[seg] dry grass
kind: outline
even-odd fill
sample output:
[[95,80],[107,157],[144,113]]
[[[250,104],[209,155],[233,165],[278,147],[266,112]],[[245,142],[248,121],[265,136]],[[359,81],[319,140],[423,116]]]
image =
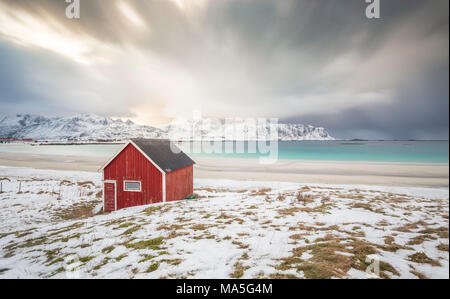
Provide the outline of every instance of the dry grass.
[[297,279],[300,278],[292,274],[275,273],[274,274],[270,274],[268,277],[271,279]]
[[239,241],[235,240],[231,242],[233,243],[232,244],[236,245],[241,249],[246,249],[250,246],[247,244],[245,244]]
[[331,241],[338,238],[338,236],[328,233],[329,234],[327,234],[323,237],[318,238],[314,240],[315,243],[322,242],[326,242]]
[[159,226],[155,229],[160,230],[179,230],[184,228],[184,226],[183,225],[175,224],[164,224]]
[[358,208],[367,210],[371,212],[375,212],[375,211],[372,206],[368,203],[355,203],[350,207],[353,209]]
[[186,232],[180,232],[176,230],[174,230],[170,232],[167,236],[168,239],[171,239],[179,237],[184,235],[188,235],[190,233]]
[[295,207],[291,207],[293,208],[279,209],[276,211],[281,215],[289,215],[294,216],[294,213],[300,212],[301,210],[302,209]]
[[216,217],[216,219],[229,219],[234,217],[229,215],[228,215],[222,212],[219,216]]
[[148,208],[146,208],[143,212],[148,216],[152,215],[153,214],[158,211],[159,211],[164,207],[161,205],[157,206],[152,206]]
[[323,195],[321,198],[321,202],[324,203],[329,202],[331,200],[330,196],[326,195]]
[[281,193],[279,193],[276,199],[279,201],[284,201],[286,198],[285,194]]
[[83,201],[79,202],[68,208],[57,211],[54,215],[59,217],[65,220],[82,219],[88,218],[93,216],[94,215],[93,210],[97,205],[101,203],[102,202],[97,200],[95,201],[89,201],[87,202]]
[[90,181],[81,181],[83,182],[78,182],[77,185],[81,187],[89,186],[90,185],[94,187],[95,187],[95,186],[94,182]]
[[183,260],[178,258],[179,259],[163,259],[159,262],[162,263],[167,263],[167,264],[176,266],[180,264]]
[[296,194],[296,198],[297,202],[301,203],[306,204],[314,202],[314,199],[313,195],[309,194],[301,193],[303,192],[299,192]]
[[426,226],[426,223],[422,221],[418,221],[416,222],[404,224],[403,226],[401,226],[393,229],[396,231],[403,232],[412,232],[412,230],[415,230],[419,228],[419,226]]
[[260,188],[262,189],[255,190],[250,193],[250,196],[262,196],[267,195],[267,193],[272,191],[272,189],[270,188]]
[[122,244],[124,245],[128,248],[139,249],[148,249],[159,250],[160,248],[159,246],[164,243],[164,239],[161,237],[157,238],[156,238],[148,240],[144,240],[133,243],[126,243]]
[[237,233],[237,236],[243,237],[251,235],[248,233]]
[[384,219],[379,221],[376,223],[376,226],[380,227],[387,226],[391,225],[389,222]]
[[433,235],[437,235],[440,238],[449,238],[449,227],[427,228],[418,232],[420,233],[430,235],[435,234]]
[[68,180],[62,180],[60,183],[60,185],[65,185],[70,186],[74,185],[74,183]]
[[295,240],[299,240],[303,239],[304,235],[305,234],[296,234],[289,236],[289,238]]
[[137,224],[139,225],[136,225],[124,231],[121,235],[130,235],[137,231],[141,229],[141,225]]
[[149,273],[155,271],[159,268],[159,262],[157,262],[152,264],[147,268],[146,272]]
[[414,274],[416,276],[420,279],[428,279],[428,277],[422,273],[415,270],[410,270],[410,273]]
[[418,252],[414,254],[408,256],[409,261],[410,261],[423,264],[425,263],[430,264],[433,266],[441,266],[441,264],[437,261],[430,258],[423,252]]
[[201,230],[205,230],[209,228],[214,225],[202,224],[197,224],[193,225],[189,228],[196,231]]
[[[340,278],[346,277],[346,274],[351,267],[363,271],[365,271],[369,265],[366,261],[367,255],[376,254],[377,250],[375,245],[364,241],[352,238],[343,239],[332,235],[328,235],[317,243],[297,248],[292,251],[292,256],[281,259],[281,263],[273,267],[278,270],[284,270],[295,269],[302,272],[306,278],[319,279],[327,279],[335,277]],[[380,262],[380,274],[382,278],[389,278],[388,272],[391,275],[399,275],[398,271],[388,263]],[[313,256],[305,261],[301,257],[306,251]],[[348,255],[339,254],[341,251],[350,254]]]
[[245,270],[246,270],[250,267],[245,266],[239,261],[234,264],[234,271],[230,276],[231,278],[235,278],[236,279],[241,278],[244,274]]
[[449,252],[449,244],[440,243],[437,247],[438,250],[442,251]]
[[421,244],[426,241],[429,240],[435,240],[436,238],[432,236],[424,234],[422,234],[414,237],[407,242],[407,245],[417,245]]
[[242,190],[237,190],[236,193],[245,193],[249,191],[246,189],[240,189]]
[[114,250],[115,247],[113,246],[109,246],[102,249],[103,254],[104,253],[107,254]]

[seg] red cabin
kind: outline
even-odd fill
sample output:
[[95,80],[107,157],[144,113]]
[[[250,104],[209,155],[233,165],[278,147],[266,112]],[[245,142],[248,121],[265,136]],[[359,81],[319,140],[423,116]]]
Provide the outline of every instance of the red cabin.
[[103,191],[104,211],[108,212],[134,206],[170,201],[181,200],[193,194],[193,166],[195,162],[172,143],[168,140],[152,139],[132,139],[122,147],[117,154],[110,159],[101,169],[103,172],[103,180],[104,186]]

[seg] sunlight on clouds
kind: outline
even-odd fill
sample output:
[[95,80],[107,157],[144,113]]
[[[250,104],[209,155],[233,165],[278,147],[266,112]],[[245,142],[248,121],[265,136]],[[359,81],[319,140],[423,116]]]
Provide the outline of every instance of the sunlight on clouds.
[[[213,114],[231,114],[236,113],[234,106],[229,103],[259,103],[255,105],[239,106],[239,113],[251,113],[262,115],[268,111],[281,115],[289,115],[293,110],[297,114],[312,113],[320,109],[325,102],[335,111],[368,103],[389,101],[391,97],[389,93],[379,93],[379,88],[371,88],[376,79],[366,80],[356,85],[364,88],[359,89],[348,88],[349,81],[355,82],[362,75],[358,72],[354,76],[354,71],[368,63],[360,59],[355,52],[340,56],[316,75],[321,87],[316,92],[282,97],[274,95],[268,96],[260,84],[255,83],[240,66],[232,67],[207,67],[211,72],[201,73],[193,70],[151,51],[129,43],[124,47],[110,46],[82,32],[73,33],[66,24],[62,24],[50,16],[37,17],[22,10],[16,10],[0,4],[0,33],[10,40],[25,46],[44,48],[83,64],[90,65],[83,72],[97,84],[80,87],[81,92],[89,92],[98,97],[73,95],[73,98],[93,98],[86,105],[93,103],[103,106],[112,101],[127,111],[137,123],[153,124],[171,118],[183,116],[194,109],[201,109]],[[147,25],[134,8],[124,1],[119,0],[114,8],[124,15],[124,19],[140,29]],[[171,0],[181,10],[187,14],[202,8],[206,4],[206,0]],[[297,59],[308,61],[307,57],[300,57],[294,50],[290,56],[285,51],[282,57],[287,66]],[[335,85],[332,92],[321,92],[328,89],[327,81],[338,76],[351,78]],[[308,77],[314,70],[314,64],[309,71],[306,64],[302,63]],[[364,68],[364,72],[371,74],[370,68]],[[112,62],[108,64],[98,64],[98,62]],[[275,108],[272,101],[279,103]],[[282,61],[278,61],[282,67]]]
[[[160,123],[185,112],[194,103],[198,103],[202,98],[198,92],[199,86],[190,72],[183,67],[169,60],[163,59],[155,53],[135,46],[130,43],[125,47],[119,47],[105,43],[82,31],[75,31],[55,18],[49,15],[36,16],[26,11],[16,9],[0,4],[0,37],[4,39],[19,45],[36,49],[45,49],[67,58],[80,64],[81,68],[77,68],[83,75],[69,91],[65,91],[65,98],[79,103],[88,110],[93,110],[89,107],[106,107],[113,106],[112,113],[118,110],[124,111],[136,122],[146,124]],[[135,26],[145,26],[145,24],[131,8],[121,1],[117,7]],[[50,88],[39,91],[45,98],[52,98],[52,94],[45,94],[46,91],[55,90]],[[55,82],[46,82],[50,87]],[[167,109],[168,105],[178,109]],[[81,99],[87,100],[81,104]]]
[[145,125],[149,125],[156,126],[165,124],[171,122],[172,118],[165,117],[162,112],[162,106],[156,106],[142,105],[134,107],[129,110],[136,116],[129,118],[129,119],[138,124]]
[[190,14],[195,12],[205,7],[206,4],[208,0],[168,0],[174,3],[181,11],[187,14]]
[[135,10],[123,1],[122,0],[117,2],[117,6],[120,12],[134,25],[139,28],[143,28],[145,27],[145,23]]
[[95,40],[86,36],[79,36],[74,37],[73,33],[60,24],[49,16],[42,18],[38,18],[26,12],[17,10],[10,9],[0,4],[0,34],[9,40],[17,44],[28,47],[37,47],[49,50],[71,59],[79,63],[86,64],[90,64],[94,62],[104,62],[106,59],[93,55],[97,50],[104,46]]
[[[201,88],[200,84],[190,72],[178,65],[154,55],[150,52],[143,52],[138,49],[133,49],[129,48],[126,54],[128,58],[126,64],[121,70],[122,74],[130,73],[123,77],[131,78],[129,83],[132,87],[133,93],[142,99],[142,105],[138,105],[139,109],[134,109],[133,112],[136,113],[142,123],[145,115],[150,115],[150,112],[144,112],[157,109],[158,113],[152,116],[159,118],[166,117],[178,117],[184,114],[189,107],[196,104],[204,98],[200,93]],[[145,123],[153,122],[153,117],[150,119],[146,119]],[[176,107],[179,109],[167,109],[167,107]],[[147,109],[145,109],[145,104],[147,104]]]

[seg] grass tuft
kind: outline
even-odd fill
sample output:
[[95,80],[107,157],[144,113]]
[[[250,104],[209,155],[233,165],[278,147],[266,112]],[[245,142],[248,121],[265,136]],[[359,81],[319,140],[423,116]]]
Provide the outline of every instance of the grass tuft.
[[139,242],[125,244],[125,245],[128,248],[139,249],[148,249],[159,250],[160,248],[159,246],[164,243],[164,238],[160,237],[148,240],[137,241]]
[[409,261],[410,261],[423,264],[426,263],[426,264],[430,264],[433,266],[441,266],[441,264],[437,261],[430,258],[423,252],[418,252],[414,254],[408,256]]

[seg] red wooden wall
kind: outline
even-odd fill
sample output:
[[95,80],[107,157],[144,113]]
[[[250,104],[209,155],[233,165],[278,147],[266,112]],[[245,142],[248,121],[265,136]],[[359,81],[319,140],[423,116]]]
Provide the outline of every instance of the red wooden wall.
[[[104,170],[104,180],[117,180],[117,209],[120,209],[133,206],[153,203],[162,202],[163,198],[162,193],[162,174],[152,163],[148,161],[146,157],[137,150],[133,145],[129,144]],[[141,181],[141,192],[134,192],[124,191],[123,180],[132,180]]]
[[166,201],[171,201],[184,199],[188,196],[193,194],[193,166],[191,165],[171,172],[166,174]]

